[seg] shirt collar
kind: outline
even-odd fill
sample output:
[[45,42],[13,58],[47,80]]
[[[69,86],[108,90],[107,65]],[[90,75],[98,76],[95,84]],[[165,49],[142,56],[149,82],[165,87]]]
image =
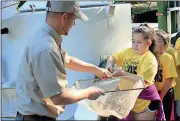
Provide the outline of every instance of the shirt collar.
[[62,39],[61,35],[60,35],[49,25],[45,22],[43,26],[42,25],[42,29],[49,33],[54,39],[57,45],[60,46],[62,41]]

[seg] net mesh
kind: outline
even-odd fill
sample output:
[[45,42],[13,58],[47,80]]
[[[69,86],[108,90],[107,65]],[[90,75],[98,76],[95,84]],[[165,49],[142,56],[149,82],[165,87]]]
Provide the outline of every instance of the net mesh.
[[135,103],[138,96],[142,90],[142,88],[145,88],[145,85],[143,80],[141,77],[134,75],[135,76],[131,76],[114,78],[110,80],[99,80],[99,81],[91,79],[89,80],[83,80],[77,81],[73,87],[73,88],[80,89],[84,89],[93,86],[97,87],[105,91],[106,92],[105,95],[101,96],[97,99],[95,100],[91,100],[85,99],[79,102],[78,103],[87,109],[92,111],[103,117],[108,117],[112,115],[120,119],[122,119],[126,117],[134,106]]

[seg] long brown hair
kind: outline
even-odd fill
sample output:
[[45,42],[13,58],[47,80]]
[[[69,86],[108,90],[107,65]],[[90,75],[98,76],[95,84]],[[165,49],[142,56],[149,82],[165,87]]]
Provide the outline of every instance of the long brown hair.
[[164,31],[160,29],[159,29],[155,31],[157,36],[160,36],[162,38],[165,45],[166,46],[170,45],[169,44],[170,39],[168,34]]

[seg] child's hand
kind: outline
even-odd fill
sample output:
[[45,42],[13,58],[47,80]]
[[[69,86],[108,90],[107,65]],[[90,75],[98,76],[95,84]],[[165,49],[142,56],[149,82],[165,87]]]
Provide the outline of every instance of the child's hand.
[[106,69],[112,73],[113,72],[113,68],[112,64],[108,63],[107,62]]
[[102,68],[98,68],[98,71],[95,73],[97,77],[101,78],[102,79],[112,78],[112,76],[111,72],[110,72],[106,69]]
[[123,76],[123,71],[121,70],[114,70],[113,74],[111,75],[114,77]]

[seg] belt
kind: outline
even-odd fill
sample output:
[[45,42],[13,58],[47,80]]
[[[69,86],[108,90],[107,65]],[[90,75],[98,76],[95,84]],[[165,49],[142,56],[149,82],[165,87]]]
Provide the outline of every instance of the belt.
[[22,115],[21,113],[17,112],[16,120],[19,121],[31,121],[29,120],[36,121],[56,121],[56,119],[54,118],[44,116],[34,115]]

